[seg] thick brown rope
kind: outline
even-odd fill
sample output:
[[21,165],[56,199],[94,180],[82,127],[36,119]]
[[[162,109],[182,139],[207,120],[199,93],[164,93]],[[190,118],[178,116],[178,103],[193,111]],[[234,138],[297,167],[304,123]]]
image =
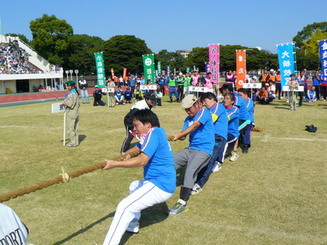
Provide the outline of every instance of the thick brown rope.
[[[53,178],[28,186],[2,194],[0,194],[0,203],[16,198],[16,197],[24,195],[50,186],[59,183],[63,183],[67,182],[71,179],[90,172],[103,168],[106,164],[104,161],[99,163],[82,168],[68,173],[62,172],[64,173]],[[122,160],[127,156],[125,155],[120,155],[116,157],[111,160]],[[139,154],[139,150],[128,153],[131,157],[135,156]]]

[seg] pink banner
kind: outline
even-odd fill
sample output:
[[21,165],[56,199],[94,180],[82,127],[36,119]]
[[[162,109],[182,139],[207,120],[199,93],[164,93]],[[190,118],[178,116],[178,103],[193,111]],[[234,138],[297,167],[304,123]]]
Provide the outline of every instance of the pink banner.
[[209,46],[209,67],[211,74],[211,79],[212,83],[218,83],[220,79],[220,69],[219,71],[220,63],[220,53],[219,44],[212,44],[210,45]]

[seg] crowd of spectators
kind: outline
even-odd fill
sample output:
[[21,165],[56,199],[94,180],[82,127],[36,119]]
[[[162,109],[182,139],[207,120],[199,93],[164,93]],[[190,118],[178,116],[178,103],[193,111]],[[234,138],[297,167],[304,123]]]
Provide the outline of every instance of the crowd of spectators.
[[19,47],[18,43],[15,39],[14,41],[10,41],[9,43],[0,43],[0,74],[18,74],[35,73],[39,71],[39,70],[32,65],[29,61],[29,57],[30,55],[25,50],[20,47]]

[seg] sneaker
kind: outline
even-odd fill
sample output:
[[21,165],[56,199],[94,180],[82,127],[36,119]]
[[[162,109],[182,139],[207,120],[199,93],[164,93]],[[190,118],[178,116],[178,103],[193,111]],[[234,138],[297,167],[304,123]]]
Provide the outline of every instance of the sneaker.
[[236,161],[239,157],[239,155],[237,151],[232,151],[231,154],[230,161]]
[[202,191],[202,188],[196,183],[192,189],[190,194],[193,195],[197,194]]
[[242,153],[246,153],[245,154],[249,152],[248,148],[243,148],[242,151]]
[[66,145],[66,146],[71,147],[76,147],[76,145],[69,143],[67,144]]
[[130,223],[126,231],[132,233],[139,233],[139,220],[134,218]]
[[212,170],[212,172],[218,172],[222,167],[222,163],[221,163],[217,161],[214,163],[216,163]]
[[175,205],[170,211],[169,209],[169,216],[176,216],[188,211],[189,210],[186,204],[186,202],[180,199],[179,199]]

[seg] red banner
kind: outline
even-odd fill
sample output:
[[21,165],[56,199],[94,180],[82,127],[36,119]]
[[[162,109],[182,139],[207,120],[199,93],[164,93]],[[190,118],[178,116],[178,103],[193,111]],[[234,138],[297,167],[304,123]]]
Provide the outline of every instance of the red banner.
[[243,87],[243,83],[245,83],[246,73],[246,50],[236,50],[236,73],[237,77],[236,84],[236,90],[237,90]]

